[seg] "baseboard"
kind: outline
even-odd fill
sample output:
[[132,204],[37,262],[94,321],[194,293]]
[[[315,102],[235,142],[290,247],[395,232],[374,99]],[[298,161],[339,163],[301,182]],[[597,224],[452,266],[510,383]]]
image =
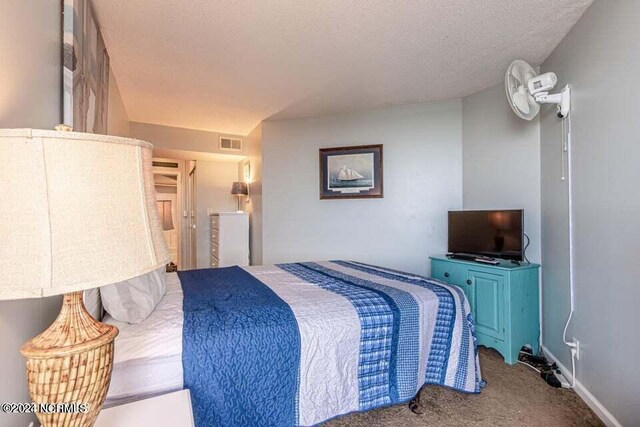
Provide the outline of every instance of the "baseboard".
[[[621,423],[617,421],[615,417],[603,406],[587,388],[576,379],[574,389],[578,395],[594,412],[608,427],[622,427]],[[565,378],[570,382],[572,381],[572,372],[563,365],[553,353],[551,353],[545,346],[541,346],[543,351],[548,360],[557,364]]]

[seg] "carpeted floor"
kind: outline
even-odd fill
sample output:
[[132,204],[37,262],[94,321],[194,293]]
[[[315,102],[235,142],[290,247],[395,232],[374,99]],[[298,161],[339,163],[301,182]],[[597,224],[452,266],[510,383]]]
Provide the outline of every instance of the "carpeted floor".
[[487,385],[479,395],[470,395],[434,386],[426,387],[422,390],[421,401],[424,415],[416,415],[409,410],[406,404],[385,408],[364,413],[351,414],[324,424],[324,427],[425,426],[505,426],[528,425],[551,426],[600,426],[604,425],[580,398],[573,391],[564,389],[555,389],[547,385],[536,372],[521,364],[513,366],[505,364],[501,356],[493,350],[480,347],[480,362],[483,378],[487,381]]

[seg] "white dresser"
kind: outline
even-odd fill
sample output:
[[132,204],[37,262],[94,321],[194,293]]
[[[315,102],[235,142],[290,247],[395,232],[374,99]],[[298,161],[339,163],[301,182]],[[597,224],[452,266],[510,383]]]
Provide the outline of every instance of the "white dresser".
[[236,265],[243,266],[249,266],[249,218],[248,213],[225,212],[223,213],[215,213],[210,216],[211,240],[211,267],[223,267]]

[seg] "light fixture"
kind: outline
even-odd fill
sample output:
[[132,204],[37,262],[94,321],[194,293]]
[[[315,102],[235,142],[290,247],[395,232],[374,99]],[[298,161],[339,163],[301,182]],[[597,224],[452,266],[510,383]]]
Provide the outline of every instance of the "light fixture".
[[48,329],[22,346],[21,351],[26,359],[27,380],[32,401],[38,404],[74,403],[87,405],[85,409],[71,413],[36,412],[42,426],[93,426],[108,390],[113,362],[113,342],[118,332],[116,327],[99,322],[88,313],[83,304],[82,290],[120,282],[151,272],[170,261],[155,203],[155,192],[151,166],[152,146],[145,142],[125,138],[70,132],[21,129],[16,130],[0,130],[0,156],[6,164],[0,170],[3,193],[0,199],[0,258],[6,267],[0,276],[0,299],[33,298],[64,294],[61,312]]
[[232,188],[231,193],[232,195],[236,195],[238,198],[238,208],[237,212],[243,212],[241,208],[241,198],[248,195],[248,185],[247,183],[242,181],[237,181],[239,182],[234,182]]

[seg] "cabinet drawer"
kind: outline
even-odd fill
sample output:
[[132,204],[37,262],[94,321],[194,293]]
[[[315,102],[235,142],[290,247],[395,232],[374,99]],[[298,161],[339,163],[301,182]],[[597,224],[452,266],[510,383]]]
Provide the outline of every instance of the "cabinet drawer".
[[220,233],[218,229],[214,228],[212,223],[211,236],[211,242],[217,244],[219,243],[219,237]]
[[466,288],[467,273],[467,269],[456,264],[438,260],[432,260],[432,266],[431,276],[435,279]]
[[211,216],[211,229],[213,230],[217,230],[219,229],[220,217],[218,216]]
[[211,261],[211,267],[215,268],[219,267],[219,260],[216,258],[212,256]]

